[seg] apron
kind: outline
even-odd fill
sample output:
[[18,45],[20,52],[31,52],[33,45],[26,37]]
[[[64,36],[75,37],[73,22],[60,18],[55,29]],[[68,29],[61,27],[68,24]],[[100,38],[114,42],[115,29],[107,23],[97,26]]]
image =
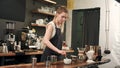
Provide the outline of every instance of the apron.
[[[50,42],[56,47],[61,50],[62,48],[62,36],[60,28],[55,27],[56,31],[55,36],[54,37],[50,39]],[[54,55],[57,56],[57,60],[61,60],[61,58],[62,56],[56,52],[52,50],[46,46],[46,47],[43,54],[42,54],[41,58],[41,62],[42,62],[46,61],[48,56]]]

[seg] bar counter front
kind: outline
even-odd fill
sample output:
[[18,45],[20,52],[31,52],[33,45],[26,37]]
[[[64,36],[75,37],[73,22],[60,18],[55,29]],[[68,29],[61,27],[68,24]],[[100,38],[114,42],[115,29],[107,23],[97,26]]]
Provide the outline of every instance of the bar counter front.
[[[0,66],[10,65],[17,64],[26,63],[30,63],[33,56],[34,58],[34,55],[37,59],[38,57],[37,62],[40,62],[40,57],[43,52],[42,50],[37,50],[39,51],[32,51],[28,52],[30,51],[26,52],[23,52],[19,53],[21,52],[16,53],[8,51],[10,52],[6,53],[0,53]],[[71,53],[75,51],[74,50],[66,50],[67,53]]]
[[[36,63],[37,64],[33,67],[32,64],[33,63],[26,64],[22,64],[12,65],[0,66],[0,68],[80,68],[81,67],[88,66],[92,66],[92,65],[96,66],[110,62],[110,59],[102,59],[102,61],[91,63],[83,62],[79,62],[68,64],[64,64],[64,62],[62,61],[58,61],[54,63],[49,66],[48,65],[47,67],[45,62],[42,62]],[[96,67],[90,67],[93,68],[98,68]],[[87,67],[85,67],[85,68],[86,68]]]

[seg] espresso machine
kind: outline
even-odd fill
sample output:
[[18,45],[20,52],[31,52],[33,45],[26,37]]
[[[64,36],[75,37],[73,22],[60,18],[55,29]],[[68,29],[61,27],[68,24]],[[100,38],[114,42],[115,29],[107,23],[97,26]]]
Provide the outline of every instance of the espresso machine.
[[34,31],[29,28],[26,27],[22,28],[16,36],[17,37],[19,38],[15,40],[21,41],[21,49],[25,51],[25,50],[29,50],[30,48],[34,48],[32,49],[37,48],[33,45],[35,45],[37,40],[37,36],[34,32]]
[[37,41],[37,33],[36,35],[34,29],[31,30],[30,29],[27,35],[27,42],[28,44],[30,49],[36,49],[37,47],[35,45]]

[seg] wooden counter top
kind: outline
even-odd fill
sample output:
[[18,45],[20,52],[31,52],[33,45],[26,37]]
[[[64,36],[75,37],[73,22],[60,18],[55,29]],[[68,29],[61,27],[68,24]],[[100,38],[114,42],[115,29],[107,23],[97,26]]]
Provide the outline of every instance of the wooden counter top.
[[[38,51],[34,52],[25,52],[25,55],[34,55],[43,54],[43,51]],[[0,53],[0,57],[5,56],[15,56],[16,54],[12,52],[8,52],[10,53]],[[74,50],[66,50],[67,53],[74,52]]]
[[[35,52],[25,52],[25,55],[33,55],[42,54],[44,52],[42,51],[37,51]],[[0,57],[3,56],[15,56],[17,55],[13,52],[8,52],[10,53],[0,53]]]
[[[50,67],[47,67],[49,68],[74,68],[78,66],[83,66],[87,64],[86,62],[82,63],[70,64],[67,65],[65,64],[61,61],[62,62],[53,63],[55,64],[50,65]],[[0,68],[32,68],[32,64],[19,64],[17,65],[10,65],[4,66],[0,66]],[[37,63],[36,67],[35,68],[48,68],[45,66],[45,63],[41,62],[42,63]]]
[[[36,64],[35,68],[75,68],[79,66],[80,67],[87,65],[94,64],[98,62],[93,63],[89,63],[89,64],[85,62],[81,62],[80,64],[80,62],[76,63],[68,64],[67,65],[62,62],[64,61],[59,61],[53,64],[48,67],[46,67],[44,62],[40,62]],[[0,66],[0,68],[32,68],[32,64],[31,63],[29,64],[22,64],[14,65]],[[107,61],[106,60],[107,60],[109,59],[104,60],[106,59],[103,60],[101,62]],[[109,62],[105,62],[107,63]]]
[[11,52],[7,53],[0,53],[0,57],[5,56],[15,56],[15,53]]

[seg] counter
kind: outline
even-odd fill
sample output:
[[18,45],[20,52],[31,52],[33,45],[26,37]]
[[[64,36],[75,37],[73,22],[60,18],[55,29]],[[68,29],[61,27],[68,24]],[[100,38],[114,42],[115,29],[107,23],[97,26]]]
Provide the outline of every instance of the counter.
[[[36,52],[32,51],[34,52],[30,51],[32,52],[25,52],[25,55],[32,55],[43,54],[43,51],[34,51]],[[12,52],[8,52],[10,53],[0,53],[0,57],[7,56],[16,56],[16,53]],[[66,50],[67,53],[71,53],[75,51],[74,50]]]
[[[34,56],[38,57],[37,61],[40,62],[40,58],[42,53],[43,55],[43,51],[41,50],[37,50],[39,51],[31,51],[19,52],[15,53],[17,52],[10,52],[10,51],[7,53],[0,53],[0,66],[7,65],[15,64],[24,63],[30,63],[31,62],[31,58]],[[67,53],[71,53],[75,51],[74,50],[66,50]]]
[[[59,61],[53,64],[52,64],[48,67],[46,67],[44,62],[41,62],[37,63],[35,67],[33,68],[75,68],[84,66],[89,65],[93,65],[98,64],[96,65],[103,64],[110,62],[110,59],[102,59],[102,61],[93,63],[89,63],[89,64],[85,62],[80,62],[69,64],[67,64],[67,65],[62,62],[64,61]],[[0,66],[0,68],[32,68],[32,64],[30,63],[28,64],[22,64],[14,65]]]

